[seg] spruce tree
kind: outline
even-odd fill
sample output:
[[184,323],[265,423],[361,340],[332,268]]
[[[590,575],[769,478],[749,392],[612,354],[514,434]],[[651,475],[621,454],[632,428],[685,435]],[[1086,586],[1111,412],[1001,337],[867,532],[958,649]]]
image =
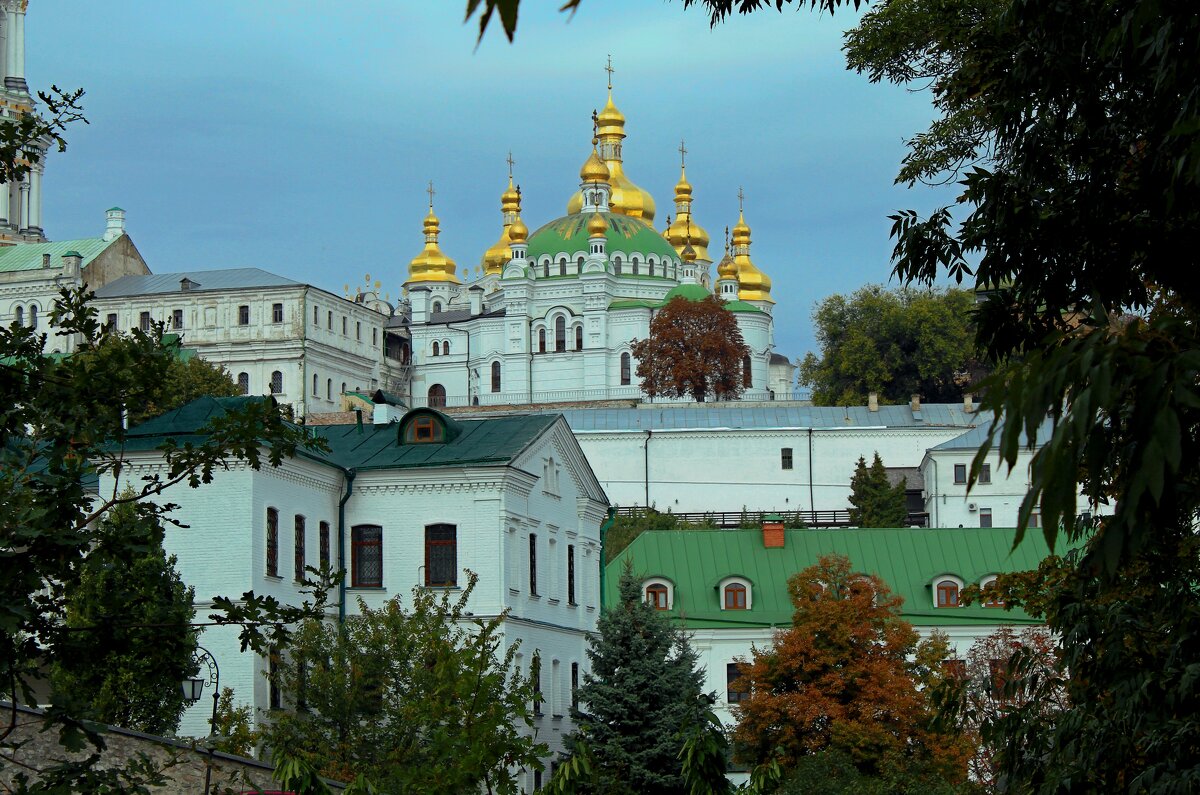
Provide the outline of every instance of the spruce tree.
[[591,672],[585,675],[578,694],[581,705],[576,730],[567,740],[568,747],[577,750],[585,748],[592,761],[593,791],[605,793],[687,793],[680,755],[685,743],[708,725],[707,715],[714,696],[703,691],[703,673],[698,667],[697,657],[682,632],[643,600],[639,583],[628,566],[619,580],[620,601],[599,620],[598,634],[590,639]]
[[877,451],[869,469],[863,457],[858,460],[851,482],[851,493],[849,501],[852,506],[849,512],[851,524],[860,527],[902,527],[907,524],[906,483],[903,479],[894,487],[889,484],[885,467]]

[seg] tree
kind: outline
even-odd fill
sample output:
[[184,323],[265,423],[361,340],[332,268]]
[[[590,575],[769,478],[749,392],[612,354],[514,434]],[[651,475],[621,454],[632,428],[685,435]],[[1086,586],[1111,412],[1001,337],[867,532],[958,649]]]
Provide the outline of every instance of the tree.
[[887,472],[877,451],[871,466],[868,470],[864,457],[860,457],[851,480],[851,493],[849,501],[853,507],[849,511],[851,524],[860,527],[893,528],[907,526],[908,514],[906,496],[906,479],[902,479],[894,487],[889,483]]
[[638,361],[637,374],[642,383],[642,389],[649,397],[689,398],[703,403],[710,394],[720,400],[738,398],[744,387],[744,362],[749,354],[734,316],[726,309],[720,299],[711,295],[697,302],[680,296],[671,299],[651,320],[648,339],[634,342],[631,352]]
[[926,782],[957,784],[963,781],[969,748],[960,736],[934,733],[928,726],[932,713],[927,691],[940,681],[940,664],[947,648],[942,640],[919,642],[916,631],[899,617],[900,601],[878,577],[853,573],[849,559],[830,555],[790,578],[787,588],[795,608],[792,627],[779,633],[770,647],[754,651],[752,660],[743,665],[740,689],[750,694],[733,709],[738,720],[733,739],[736,759],[751,765],[777,764],[785,774],[813,764],[805,758],[830,752],[849,760],[857,771],[866,777],[883,777],[891,770],[919,770]]
[[115,506],[100,522],[92,549],[84,556],[76,582],[65,592],[66,630],[78,630],[64,639],[63,646],[75,640],[81,647],[55,659],[51,677],[53,689],[89,706],[88,714],[97,721],[158,735],[173,734],[187,705],[178,683],[195,672],[196,635],[191,631],[193,590],[183,584],[175,567],[175,556],[168,558],[163,549],[164,530],[153,505],[127,502]]
[[586,758],[590,781],[582,791],[612,793],[686,793],[690,791],[684,772],[685,752],[690,739],[699,735],[705,744],[716,744],[724,756],[724,740],[718,729],[714,736],[709,715],[714,696],[703,691],[704,678],[696,656],[681,632],[643,600],[639,581],[627,565],[621,576],[619,587],[620,601],[599,619],[597,634],[589,638],[588,655],[591,667],[578,691],[577,729],[566,740],[572,755]]
[[[222,408],[194,438],[163,442],[164,471],[142,478],[132,493],[96,492],[96,479],[121,473],[126,430],[120,420],[122,407],[143,405],[160,386],[176,356],[162,341],[161,330],[103,333],[85,290],[63,291],[50,316],[60,333],[77,335],[79,356],[45,356],[46,336],[16,322],[0,329],[0,569],[0,678],[6,701],[47,704],[46,728],[56,730],[65,750],[81,751],[89,742],[96,753],[105,746],[88,708],[72,691],[51,686],[49,694],[34,695],[48,671],[80,672],[104,654],[105,639],[133,631],[122,612],[95,612],[86,626],[68,609],[68,596],[82,590],[89,552],[101,548],[112,560],[133,560],[146,553],[145,535],[112,533],[101,519],[122,505],[136,505],[137,526],[144,528],[153,520],[170,523],[169,506],[153,502],[168,487],[182,483],[199,488],[233,460],[255,468],[278,463],[302,447],[319,449],[324,444],[283,421],[272,398],[248,398]],[[289,623],[324,610],[325,590],[318,587],[304,604],[292,607],[249,591],[235,600],[219,597],[208,621],[240,626],[243,646],[263,653],[270,644],[286,644]],[[15,713],[8,711],[0,722],[0,767],[14,766],[40,781],[28,791],[52,791],[76,781],[81,791],[101,791],[89,758],[48,769],[43,760],[14,760],[18,750],[8,740],[15,726]],[[150,774],[133,764],[113,770],[107,780],[133,786]]]
[[0,120],[0,183],[18,182],[23,179],[33,164],[40,162],[43,151],[50,146],[55,146],[61,152],[66,150],[67,142],[62,135],[68,124],[80,122],[88,123],[79,102],[85,92],[81,88],[67,92],[53,85],[49,92],[38,91],[38,97],[45,108],[48,117],[30,111]]
[[131,425],[186,404],[200,397],[230,397],[243,394],[224,365],[209,362],[197,356],[184,357],[180,355],[170,363],[160,387],[145,406],[131,414],[130,421]]
[[281,660],[275,682],[297,710],[275,713],[263,741],[275,753],[285,753],[327,777],[348,782],[360,773],[383,792],[517,792],[516,771],[539,766],[547,747],[531,738],[534,698],[541,698],[532,679],[515,670],[516,643],[503,648],[503,616],[472,620],[465,609],[478,577],[470,572],[467,586],[455,598],[420,587],[413,589],[411,608],[406,609],[397,596],[375,611],[360,601],[360,614],[340,626],[312,619],[298,628],[288,655]]
[[809,352],[800,365],[800,383],[811,388],[815,405],[863,405],[871,391],[876,393],[886,402],[907,402],[913,393],[933,402],[953,402],[960,399],[963,391],[988,372],[976,351],[971,321],[975,300],[971,291],[955,289],[941,290],[886,289],[870,284],[847,297],[837,293],[820,301],[812,314],[821,351],[820,358]]

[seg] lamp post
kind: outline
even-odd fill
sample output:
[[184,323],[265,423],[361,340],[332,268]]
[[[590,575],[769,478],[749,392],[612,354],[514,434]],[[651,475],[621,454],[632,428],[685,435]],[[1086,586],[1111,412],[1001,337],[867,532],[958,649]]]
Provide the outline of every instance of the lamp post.
[[212,751],[211,744],[217,733],[215,722],[217,718],[218,705],[220,692],[219,687],[219,668],[214,656],[207,649],[198,645],[194,659],[198,664],[202,663],[206,666],[208,674],[207,679],[196,677],[185,678],[181,684],[184,697],[189,705],[197,703],[201,698],[205,684],[212,685],[213,706],[210,721],[210,762],[206,769],[204,794],[208,795],[209,791],[211,775],[211,759]]

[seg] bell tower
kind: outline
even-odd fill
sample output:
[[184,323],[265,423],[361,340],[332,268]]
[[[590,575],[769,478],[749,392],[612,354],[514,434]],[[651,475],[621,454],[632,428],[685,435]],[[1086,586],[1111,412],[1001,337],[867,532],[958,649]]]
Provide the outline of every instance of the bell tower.
[[[42,140],[33,143],[31,147],[37,154],[37,163],[18,157],[18,162],[29,165],[29,170],[21,180],[0,184],[0,241],[29,242],[45,242],[42,226],[42,181],[49,144]],[[25,19],[28,0],[0,0],[0,60],[4,71],[3,84],[0,88],[0,120],[13,121],[33,111],[33,102],[25,77]]]

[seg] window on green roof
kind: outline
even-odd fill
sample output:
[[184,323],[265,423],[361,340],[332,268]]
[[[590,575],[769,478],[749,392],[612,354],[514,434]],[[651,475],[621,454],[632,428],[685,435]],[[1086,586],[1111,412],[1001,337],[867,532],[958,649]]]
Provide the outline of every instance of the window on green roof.
[[405,430],[404,444],[440,443],[444,442],[445,432],[444,426],[432,415],[421,415],[411,420]]

